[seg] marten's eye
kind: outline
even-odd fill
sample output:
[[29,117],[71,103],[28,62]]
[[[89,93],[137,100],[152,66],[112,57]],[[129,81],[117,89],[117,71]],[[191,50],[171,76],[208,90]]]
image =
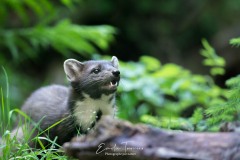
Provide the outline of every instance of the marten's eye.
[[100,69],[98,68],[96,68],[92,70],[92,73],[98,74],[100,71]]

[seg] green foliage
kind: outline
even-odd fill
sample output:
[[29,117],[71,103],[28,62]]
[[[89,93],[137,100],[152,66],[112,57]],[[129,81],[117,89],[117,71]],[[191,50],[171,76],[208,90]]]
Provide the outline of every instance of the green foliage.
[[12,30],[2,33],[3,45],[7,47],[10,50],[13,57],[19,63],[24,56],[25,55],[30,58],[35,58],[41,49],[46,49],[52,47],[60,53],[67,57],[72,51],[83,55],[90,54],[97,52],[96,47],[103,49],[108,49],[108,42],[113,41],[113,35],[115,31],[113,27],[107,26],[97,26],[93,27],[83,26],[73,24],[68,20],[63,20],[54,26],[50,27],[41,25],[33,27],[34,28],[18,29]]
[[159,127],[169,129],[178,129],[191,131],[193,130],[193,126],[187,119],[179,117],[162,117],[160,118],[148,115],[145,115],[141,116],[141,121],[146,123],[149,124]]
[[[188,130],[199,129],[198,124],[202,123],[203,116],[202,110],[195,111],[194,113],[190,111],[196,108],[200,108],[204,109],[208,107],[210,103],[216,99],[220,99],[224,92],[221,88],[215,85],[211,77],[193,74],[188,70],[174,64],[167,64],[163,65],[157,60],[151,57],[144,56],[141,57],[139,62],[120,63],[122,79],[121,80],[120,87],[119,106],[122,106],[119,110],[119,117],[134,121],[140,121],[148,122],[147,118],[151,121],[157,117],[156,121],[160,121],[162,123],[157,124],[158,126],[172,128],[180,127],[182,129],[188,128]],[[192,114],[194,115],[185,125],[179,125],[174,122],[183,121],[181,117],[185,116],[190,118]],[[169,119],[173,123],[166,123]],[[202,116],[199,116],[201,112]],[[152,118],[148,117],[152,116]]]
[[209,116],[209,117],[208,121],[210,125],[217,124],[219,124],[223,122],[227,122],[236,121],[240,120],[240,103],[239,99],[240,91],[240,76],[236,76],[238,77],[234,77],[226,81],[226,85],[228,86],[230,90],[227,92],[226,97],[226,101],[222,103],[213,104],[211,107],[206,110],[206,112]]
[[240,38],[234,38],[230,40],[230,44],[234,45],[239,47],[240,45]]
[[[55,141],[57,139],[51,140],[49,138],[39,137],[34,137],[34,139],[32,139],[32,135],[39,125],[40,122],[36,124],[36,127],[30,127],[31,122],[32,123],[30,118],[23,112],[21,110],[17,109],[10,110],[10,107],[5,103],[9,100],[6,100],[2,95],[2,99],[0,115],[1,115],[0,120],[1,124],[0,129],[0,136],[1,134],[0,141],[0,159],[4,160],[11,159],[34,159],[38,160],[39,156],[43,159],[60,159],[64,160],[68,158],[62,154],[63,151],[56,149],[56,146],[60,147],[59,146]],[[50,144],[49,149],[46,149],[43,145],[42,149],[33,149],[29,147],[28,143],[36,138],[41,145],[41,140],[43,139],[50,142]],[[15,114],[13,113],[16,113],[24,118],[24,123],[20,118],[17,124],[18,128],[15,128],[13,132],[11,125],[13,117]],[[51,126],[47,129],[39,134],[41,134],[52,128],[54,126],[60,123],[61,122],[57,122],[57,123]],[[18,133],[23,136],[20,141],[18,137],[17,136]],[[7,123],[6,121],[7,118]]]
[[[240,77],[239,75],[237,76],[232,78],[226,81],[226,85],[229,89],[224,91],[222,88],[224,94],[222,95],[225,97],[214,99],[214,100],[210,102],[209,106],[204,112],[207,116],[206,121],[207,119],[207,125],[209,126],[213,126],[213,128],[218,129],[220,124],[226,122],[239,121],[240,119],[239,115],[240,109],[239,97],[240,93]],[[223,58],[216,56],[214,56],[215,62],[219,61],[220,67],[223,67],[225,63],[224,60],[220,60]],[[230,44],[235,45],[239,45],[240,43],[239,38],[234,38],[230,40]]]
[[211,67],[210,71],[211,75],[215,76],[218,75],[223,75],[225,72],[225,68],[224,70],[225,64],[225,59],[221,57],[216,54],[214,48],[208,43],[206,39],[203,39],[202,42],[204,49],[203,49],[200,51],[201,55],[205,57],[204,61],[203,62],[204,65],[207,66]]
[[[39,156],[40,157],[43,159],[55,159],[64,160],[69,159],[63,153],[63,151],[59,151],[61,150],[55,148],[55,145],[50,146],[50,148],[48,149],[33,149],[28,146],[28,143],[27,138],[25,139],[20,143],[15,136],[13,138],[12,135],[11,136],[10,131],[8,131],[3,135],[3,139],[5,143],[4,147],[2,144],[0,147],[1,147],[0,150],[3,149],[3,154],[1,158],[0,159],[4,160],[19,159],[32,159],[39,160]],[[29,128],[25,128],[24,130],[24,134],[27,135],[29,135]],[[51,143],[54,144],[54,142]]]
[[18,65],[29,59],[38,58],[44,52],[52,52],[62,54],[61,56],[68,57],[74,53],[78,53],[82,56],[89,57],[94,53],[98,52],[99,50],[106,50],[111,42],[116,31],[113,27],[107,25],[91,26],[85,26],[71,23],[72,15],[79,8],[77,8],[82,2],[82,0],[70,0],[54,1],[42,0],[38,2],[30,0],[4,0],[0,2],[0,55],[0,61],[1,65],[7,66],[9,60],[13,60],[13,64],[11,67],[14,73],[14,66]]
[[[0,86],[0,96],[1,100],[0,107],[1,105],[0,112],[0,118],[1,116],[0,123],[0,134],[4,132],[6,129],[6,125],[4,124],[9,124],[10,120],[9,116],[8,115],[10,111],[9,96],[9,87],[8,76],[5,69],[2,66],[2,71],[4,72],[5,82],[5,86],[7,87],[3,88],[4,87]],[[2,79],[4,82],[3,78],[2,76]]]
[[[74,5],[82,2],[82,0],[64,0],[53,2],[54,1],[44,0],[39,1],[25,0],[2,0],[0,3],[1,8],[0,21],[2,25],[5,24],[9,25],[9,18],[11,18],[12,14],[17,17],[13,17],[17,18],[17,22],[25,26],[27,26],[31,25],[32,21],[38,21],[38,23],[48,23],[52,21],[56,20],[58,14],[62,12],[66,12],[66,7],[71,10],[74,10]],[[60,6],[61,7],[56,7],[56,6]]]
[[[174,64],[166,64],[162,65],[159,61],[151,57],[144,56],[137,62],[121,63],[121,72],[122,76],[120,88],[119,105],[120,106],[119,117],[132,120],[133,121],[140,121],[161,127],[175,129],[204,131],[209,130],[216,131],[222,122],[233,121],[239,120],[239,116],[240,105],[239,101],[240,89],[240,76],[231,79],[226,82],[229,89],[224,89],[216,85],[210,76],[198,75],[193,74],[188,70]],[[204,65],[211,67],[211,75],[220,75],[224,74],[225,60],[217,55],[213,49],[206,40],[202,41],[204,49],[201,50],[201,54],[205,57]]]
[[[122,76],[120,88],[120,93],[118,105],[121,106],[119,113],[119,117],[132,120],[133,121],[140,121],[160,127],[174,129],[201,131],[217,131],[222,123],[225,122],[240,121],[240,103],[239,99],[240,91],[240,76],[232,78],[226,81],[227,89],[222,88],[215,84],[213,79],[209,76],[199,75],[193,74],[189,71],[175,64],[170,64],[170,63],[162,65],[159,61],[151,57],[144,56],[140,58],[139,62],[131,62],[125,63],[121,62],[121,72]],[[213,49],[206,40],[202,41],[204,49],[201,50],[201,54],[205,57],[204,65],[211,67],[211,75],[222,75],[225,71],[225,60],[217,55]]]

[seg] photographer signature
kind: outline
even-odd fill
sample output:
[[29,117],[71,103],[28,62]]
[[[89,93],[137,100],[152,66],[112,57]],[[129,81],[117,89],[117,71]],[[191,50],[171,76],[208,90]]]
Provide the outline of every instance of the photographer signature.
[[99,154],[105,151],[118,152],[123,152],[125,153],[129,150],[143,150],[143,148],[139,147],[128,147],[128,143],[131,141],[125,141],[127,142],[123,142],[122,141],[121,146],[117,146],[116,144],[112,147],[106,147],[105,143],[102,143],[98,145],[98,150],[97,148],[96,154]]

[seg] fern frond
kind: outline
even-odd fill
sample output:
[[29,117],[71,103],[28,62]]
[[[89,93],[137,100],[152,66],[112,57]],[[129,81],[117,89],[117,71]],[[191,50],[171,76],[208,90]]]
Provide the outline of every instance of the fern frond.
[[238,47],[240,46],[240,38],[234,38],[230,40],[230,44]]
[[22,53],[26,54],[28,57],[33,58],[36,53],[36,50],[39,50],[41,48],[45,48],[52,47],[60,53],[66,56],[67,55],[72,52],[75,52],[85,56],[92,54],[97,52],[96,47],[104,50],[108,48],[110,42],[114,39],[114,35],[116,31],[113,27],[105,25],[99,26],[92,26],[90,27],[73,24],[68,20],[63,20],[53,27],[39,26],[31,28],[15,30],[11,30],[4,33],[2,32],[5,44],[9,49],[14,57],[19,58]]
[[240,120],[239,114],[240,112],[240,96],[239,98],[240,92],[240,76],[238,76],[228,80],[226,83],[228,87],[230,87],[227,98],[227,101],[221,104],[218,104],[210,106],[205,112],[208,116],[209,117],[208,120],[209,124],[219,124],[223,122],[233,121]]
[[204,48],[200,51],[201,55],[205,58],[203,62],[204,65],[211,67],[210,71],[211,75],[215,76],[216,75],[221,75],[225,74],[225,68],[224,70],[225,64],[225,59],[217,55],[214,49],[208,42],[206,39],[203,39],[202,42],[202,44]]

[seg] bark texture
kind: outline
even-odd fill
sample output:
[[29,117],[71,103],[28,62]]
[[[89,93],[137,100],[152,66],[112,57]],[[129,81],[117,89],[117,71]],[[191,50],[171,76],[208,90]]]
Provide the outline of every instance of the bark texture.
[[139,160],[146,159],[162,160],[185,159],[197,160],[201,159],[206,160],[240,160],[240,133],[231,132],[229,133],[202,133],[174,131],[167,131],[141,124],[134,125],[126,121],[114,119],[107,117],[103,117],[98,124],[95,129],[88,134],[80,137],[73,138],[71,142],[65,143],[63,147],[67,155],[80,159],[88,160],[101,159],[106,159],[110,160],[123,159]]

